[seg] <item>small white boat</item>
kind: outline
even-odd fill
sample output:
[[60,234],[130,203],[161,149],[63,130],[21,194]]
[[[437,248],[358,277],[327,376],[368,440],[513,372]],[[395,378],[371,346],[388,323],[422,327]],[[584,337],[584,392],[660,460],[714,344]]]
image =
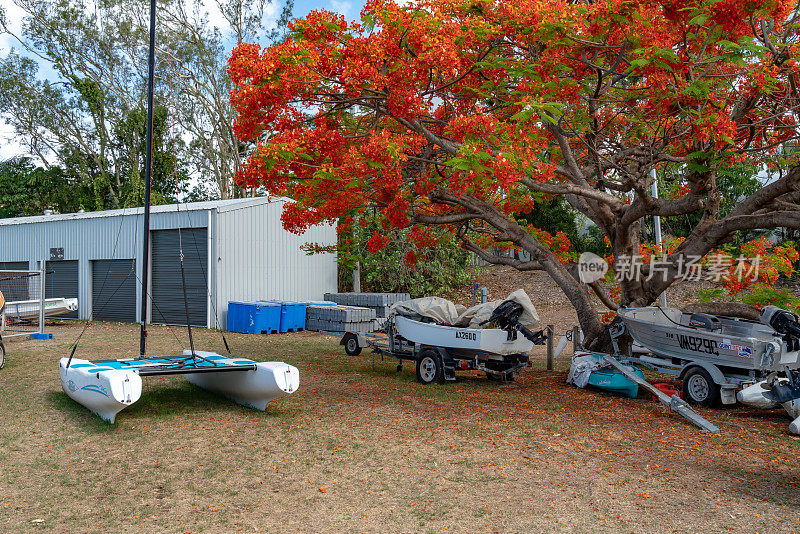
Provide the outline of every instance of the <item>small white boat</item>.
[[[789,395],[782,398],[775,394],[775,389],[767,383],[773,381],[769,378],[741,390],[737,394],[737,400],[743,404],[760,409],[775,409],[778,405],[782,406],[793,420],[789,426],[789,431],[794,434],[800,435],[800,398],[788,398],[793,397],[798,393],[795,387],[795,395]],[[782,385],[786,386],[789,382],[784,376],[777,379]]]
[[480,351],[500,355],[521,354],[529,351],[535,346],[533,342],[522,335],[511,336],[508,331],[496,328],[479,329],[437,325],[433,323],[425,323],[398,315],[394,317],[394,322],[397,333],[404,338],[418,344],[442,347],[459,350]]
[[[6,302],[6,307],[4,312],[7,318],[20,320],[33,319],[38,317],[40,308],[40,300],[27,300],[25,301],[14,301]],[[45,317],[52,317],[72,312],[78,310],[78,298],[51,298],[44,301]]]
[[[171,374],[183,374],[190,383],[228,398],[239,404],[263,411],[269,402],[292,393],[299,388],[299,372],[294,366],[281,362],[254,362],[250,360],[225,358],[213,352],[196,351],[194,360],[190,351],[185,351],[183,356],[168,358],[139,358],[96,361],[62,358],[59,363],[62,386],[67,395],[109,423],[113,423],[117,414],[141,398],[143,376]],[[185,360],[186,366],[180,366]]]

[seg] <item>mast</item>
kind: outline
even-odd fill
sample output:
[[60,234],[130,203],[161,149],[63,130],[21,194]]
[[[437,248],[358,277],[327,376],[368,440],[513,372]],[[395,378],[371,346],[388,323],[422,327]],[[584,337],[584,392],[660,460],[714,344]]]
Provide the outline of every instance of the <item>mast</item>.
[[148,287],[150,208],[150,187],[152,171],[152,138],[155,50],[155,39],[156,11],[155,0],[150,1],[150,30],[148,68],[148,84],[146,150],[145,165],[145,191],[142,270],[141,330],[140,339],[140,356],[144,356],[146,352],[146,329],[148,306]]

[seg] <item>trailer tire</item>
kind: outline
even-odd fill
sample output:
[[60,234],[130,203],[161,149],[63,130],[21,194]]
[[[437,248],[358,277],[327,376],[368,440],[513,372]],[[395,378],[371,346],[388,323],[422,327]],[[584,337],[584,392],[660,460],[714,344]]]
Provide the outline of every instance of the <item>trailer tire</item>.
[[706,370],[700,367],[693,367],[686,372],[683,378],[682,389],[685,399],[690,403],[709,407],[713,407],[719,403],[720,397],[720,389]]
[[361,353],[362,349],[359,345],[358,336],[352,333],[346,333],[342,342],[344,346],[346,354],[350,356],[356,356]]
[[440,357],[434,350],[427,349],[420,352],[416,362],[416,376],[418,381],[423,384],[427,385],[441,380],[442,376],[442,366]]

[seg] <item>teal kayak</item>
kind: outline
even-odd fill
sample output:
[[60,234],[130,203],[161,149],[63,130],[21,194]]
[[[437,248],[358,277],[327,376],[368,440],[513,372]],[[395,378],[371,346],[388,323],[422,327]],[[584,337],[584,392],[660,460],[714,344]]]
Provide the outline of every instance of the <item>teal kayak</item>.
[[[590,376],[588,384],[596,388],[626,396],[630,398],[637,398],[639,386],[635,383],[611,367],[606,367],[593,371]],[[632,367],[633,373],[644,379],[642,371],[636,367]]]

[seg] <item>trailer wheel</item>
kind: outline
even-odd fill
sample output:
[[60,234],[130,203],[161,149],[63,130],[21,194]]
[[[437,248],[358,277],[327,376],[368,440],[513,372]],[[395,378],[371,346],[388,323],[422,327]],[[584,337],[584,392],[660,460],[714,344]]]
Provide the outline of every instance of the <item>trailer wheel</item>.
[[419,382],[426,385],[433,383],[440,380],[442,375],[442,369],[439,357],[437,353],[431,350],[423,350],[419,355],[416,364],[416,377]]
[[719,387],[713,380],[710,374],[704,369],[700,367],[692,367],[685,375],[683,379],[682,388],[685,397],[688,402],[708,407],[713,407],[718,403],[720,395]]
[[361,353],[362,349],[359,345],[358,336],[352,333],[347,333],[344,337],[343,342],[346,354],[352,356],[356,356]]

